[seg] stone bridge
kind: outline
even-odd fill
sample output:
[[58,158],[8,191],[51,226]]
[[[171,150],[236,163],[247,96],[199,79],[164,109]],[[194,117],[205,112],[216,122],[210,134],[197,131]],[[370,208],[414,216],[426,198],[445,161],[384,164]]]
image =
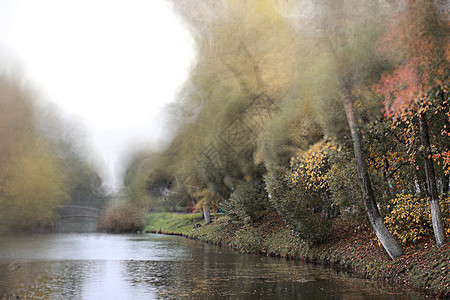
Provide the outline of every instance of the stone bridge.
[[58,211],[60,218],[56,225],[56,231],[62,233],[87,233],[96,232],[97,228],[100,211],[99,209],[90,207],[82,206],[67,205],[59,208]]

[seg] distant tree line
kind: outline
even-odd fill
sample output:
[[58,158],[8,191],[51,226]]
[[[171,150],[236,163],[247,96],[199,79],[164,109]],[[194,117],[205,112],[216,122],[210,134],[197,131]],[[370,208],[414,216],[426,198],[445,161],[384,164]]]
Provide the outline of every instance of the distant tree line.
[[101,179],[85,155],[83,155],[78,141],[75,135],[77,131],[76,127],[60,119],[57,110],[39,100],[37,94],[30,89],[23,79],[0,75],[0,232],[23,231],[34,231],[51,230],[57,216],[57,208],[63,205],[84,205],[99,208],[103,206],[104,196]]

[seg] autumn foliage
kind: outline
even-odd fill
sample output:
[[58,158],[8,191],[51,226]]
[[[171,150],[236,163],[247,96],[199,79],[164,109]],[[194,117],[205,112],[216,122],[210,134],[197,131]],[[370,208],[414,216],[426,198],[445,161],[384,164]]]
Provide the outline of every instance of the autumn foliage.
[[[388,227],[397,238],[404,244],[420,242],[430,237],[433,233],[430,212],[429,199],[415,196],[408,194],[398,194],[395,198],[391,199],[386,207],[389,212],[385,217],[385,221]],[[445,198],[440,198],[443,212],[443,219],[445,224],[450,224],[450,197]],[[447,227],[446,234],[450,236],[450,228]]]
[[[225,204],[225,210],[232,222],[250,224],[256,222],[269,210],[276,210],[302,240],[312,245],[320,244],[332,236],[332,224],[345,219],[364,226],[376,217],[380,224],[384,216],[389,228],[400,241],[411,243],[428,238],[429,228],[421,204],[429,195],[425,165],[431,158],[438,196],[445,200],[449,190],[450,159],[449,62],[449,8],[438,1],[412,1],[404,0],[384,2],[344,1],[283,1],[201,1],[187,0],[175,7],[194,33],[198,49],[198,59],[176,102],[171,107],[169,117],[174,129],[166,149],[150,153],[145,163],[136,160],[129,170],[139,165],[139,185],[128,184],[127,188],[139,188],[138,196],[152,198],[150,209],[159,201],[173,201],[182,205],[192,202],[199,208],[215,209],[218,202]],[[420,132],[420,123],[427,120],[430,149],[425,148]],[[445,229],[450,226],[443,207]]]

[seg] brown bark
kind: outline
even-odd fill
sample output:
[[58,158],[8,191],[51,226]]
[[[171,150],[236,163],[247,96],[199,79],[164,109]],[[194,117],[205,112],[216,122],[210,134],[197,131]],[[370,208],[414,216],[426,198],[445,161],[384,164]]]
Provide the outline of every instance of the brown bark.
[[376,235],[386,251],[391,258],[395,259],[399,257],[403,254],[403,250],[400,244],[395,239],[386,227],[381,216],[377,206],[374,194],[368,174],[361,143],[361,136],[355,115],[353,102],[349,88],[343,88],[343,100],[344,108],[351,133],[357,165],[357,171],[360,182],[362,193],[362,197],[365,205],[369,220],[374,230]]
[[423,147],[423,151],[425,166],[425,173],[428,193],[430,197],[430,206],[432,223],[435,239],[438,246],[442,246],[445,242],[445,233],[442,222],[441,212],[437,190],[435,173],[434,168],[433,162],[431,156],[432,155],[427,120],[424,112],[419,116],[419,129]]

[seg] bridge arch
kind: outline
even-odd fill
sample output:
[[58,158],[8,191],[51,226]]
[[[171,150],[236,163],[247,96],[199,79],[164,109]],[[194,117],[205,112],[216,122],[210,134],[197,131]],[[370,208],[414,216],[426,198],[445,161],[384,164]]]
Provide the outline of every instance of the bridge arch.
[[88,233],[97,232],[98,221],[100,213],[99,209],[90,207],[82,206],[70,205],[66,205],[61,207],[57,209],[59,215],[59,219],[58,223],[56,227],[56,231],[62,233]]

